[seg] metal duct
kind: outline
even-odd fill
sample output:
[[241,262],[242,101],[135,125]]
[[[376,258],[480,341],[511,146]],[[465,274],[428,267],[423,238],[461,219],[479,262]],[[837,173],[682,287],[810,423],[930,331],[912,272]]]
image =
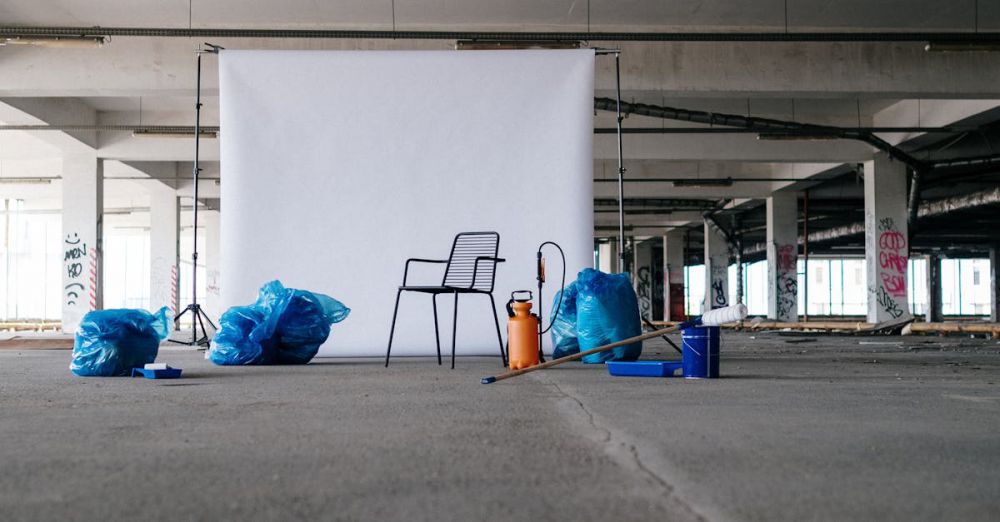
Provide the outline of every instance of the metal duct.
[[[917,212],[917,218],[926,218],[944,215],[958,211],[989,205],[1000,204],[1000,187],[932,201],[924,204]],[[865,233],[863,221],[808,234],[809,242],[814,243],[825,242]],[[766,243],[761,242],[750,246],[745,250],[745,255],[754,255],[766,251]],[[802,243],[802,238],[797,242]]]
[[919,209],[917,214],[919,218],[932,217],[947,214],[953,212],[971,208],[1000,203],[1000,187],[927,202]]
[[1000,32],[797,32],[534,32],[419,31],[361,30],[193,28],[115,27],[0,26],[0,37],[35,36],[69,36],[73,37],[104,36],[176,38],[293,38],[316,39],[393,39],[448,40],[529,41],[585,41],[712,42],[900,42],[981,44],[1000,41]]

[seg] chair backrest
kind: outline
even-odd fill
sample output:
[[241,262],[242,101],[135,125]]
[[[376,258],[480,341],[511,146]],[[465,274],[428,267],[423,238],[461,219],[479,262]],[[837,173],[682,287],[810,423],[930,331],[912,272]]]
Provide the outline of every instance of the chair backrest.
[[444,277],[443,286],[469,288],[488,292],[492,292],[495,278],[496,261],[488,260],[480,261],[476,269],[476,258],[483,256],[495,258],[498,252],[499,236],[498,232],[464,232],[455,236]]

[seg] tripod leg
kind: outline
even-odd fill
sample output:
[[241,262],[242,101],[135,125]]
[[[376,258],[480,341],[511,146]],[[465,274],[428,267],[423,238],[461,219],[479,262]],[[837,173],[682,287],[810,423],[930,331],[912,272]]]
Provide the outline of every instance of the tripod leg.
[[203,312],[203,314],[204,320],[208,322],[208,323],[214,331],[218,331],[218,328],[211,320],[207,313]]
[[202,332],[202,337],[199,343],[200,345],[203,341],[205,347],[208,348],[210,345],[210,339],[207,333],[205,326],[205,321],[207,317],[202,309],[199,306],[196,316]]

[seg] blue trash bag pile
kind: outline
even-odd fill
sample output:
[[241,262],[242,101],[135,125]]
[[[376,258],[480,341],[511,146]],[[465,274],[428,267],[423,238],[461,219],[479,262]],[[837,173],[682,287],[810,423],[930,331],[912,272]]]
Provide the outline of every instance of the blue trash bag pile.
[[[575,292],[575,299],[563,299],[563,303],[559,308],[560,314],[552,328],[552,340],[555,347],[553,357],[560,357],[581,351],[585,351],[641,334],[642,330],[637,297],[627,274],[609,274],[588,268],[580,272],[576,281],[566,288],[566,297]],[[641,355],[642,345],[641,341],[590,355],[581,358],[584,363],[596,364],[608,361],[634,361]],[[557,295],[553,306],[559,301]],[[567,314],[566,319],[562,317],[563,312]]]
[[332,325],[346,319],[351,310],[337,300],[326,295],[298,289],[286,288],[277,280],[266,284],[260,289],[257,300],[253,305],[232,307],[220,317],[220,328],[213,340],[207,356],[216,365],[267,365],[306,364],[312,359],[329,336]]
[[577,311],[577,306],[576,302],[578,293],[576,280],[568,285],[561,291],[562,297],[560,301],[560,292],[557,292],[553,299],[553,304],[550,316],[555,318],[551,328],[551,335],[553,347],[552,358],[559,358],[579,352],[579,344],[576,331]]
[[167,306],[163,307],[155,315],[140,309],[113,309],[88,312],[83,318],[76,332],[70,368],[73,373],[80,376],[129,376],[132,369],[155,361],[160,343],[168,337],[171,327]]

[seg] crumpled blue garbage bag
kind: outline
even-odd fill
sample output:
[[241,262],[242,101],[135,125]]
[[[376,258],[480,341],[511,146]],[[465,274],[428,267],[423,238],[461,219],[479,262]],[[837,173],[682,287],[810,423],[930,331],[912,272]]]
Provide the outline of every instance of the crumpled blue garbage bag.
[[266,284],[260,289],[257,301],[250,306],[236,306],[225,312],[220,319],[220,329],[214,338],[207,357],[214,363],[220,365],[298,364],[306,364],[312,359],[329,336],[332,324],[342,321],[349,315],[350,309],[332,297],[304,290],[286,288],[277,280]]
[[155,361],[160,342],[168,337],[171,327],[171,322],[168,316],[169,308],[163,307],[155,315],[140,309],[115,309],[92,311],[84,316],[75,334],[75,339],[70,368],[73,373],[80,376],[129,376],[132,369]]
[[[552,310],[549,316],[555,318],[550,330],[553,347],[552,358],[559,358],[579,352],[579,344],[576,331],[577,313],[577,283],[574,281],[565,287],[564,291],[557,292],[553,299]],[[563,296],[560,302],[560,292]]]
[[[580,351],[585,351],[641,334],[642,330],[637,299],[628,274],[609,274],[588,268],[580,272],[576,281],[577,289],[576,309],[577,315],[576,330]],[[584,363],[602,363],[609,360],[620,361],[634,361],[641,355],[642,341],[586,356],[582,359]]]

